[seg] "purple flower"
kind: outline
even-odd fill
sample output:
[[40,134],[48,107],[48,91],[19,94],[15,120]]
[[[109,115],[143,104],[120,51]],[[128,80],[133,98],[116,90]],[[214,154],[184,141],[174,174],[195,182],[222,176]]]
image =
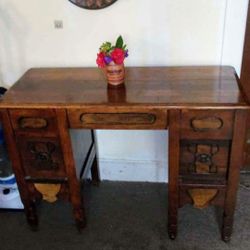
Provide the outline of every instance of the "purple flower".
[[128,57],[129,56],[128,51],[127,49],[125,52],[125,57]]
[[113,61],[111,57],[107,56],[105,56],[104,59],[105,63],[108,64],[112,62]]

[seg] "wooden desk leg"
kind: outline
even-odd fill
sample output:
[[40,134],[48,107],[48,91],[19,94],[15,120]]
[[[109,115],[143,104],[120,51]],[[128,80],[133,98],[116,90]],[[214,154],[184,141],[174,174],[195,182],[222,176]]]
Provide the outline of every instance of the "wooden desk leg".
[[99,185],[100,181],[100,177],[98,165],[96,151],[96,143],[94,135],[94,131],[92,129],[91,131],[91,135],[92,139],[93,147],[95,147],[95,156],[92,164],[91,171],[92,181],[94,185]]
[[179,202],[179,191],[178,187],[179,167],[179,162],[180,140],[180,133],[179,129],[180,125],[180,110],[171,110],[169,117],[170,122],[169,127],[169,168],[168,201],[168,232],[170,239],[175,239],[177,235],[178,212]]
[[13,131],[12,128],[10,118],[9,120],[8,110],[5,109],[0,111],[1,115],[3,128],[4,130],[4,134],[10,159],[12,163],[13,172],[14,172],[17,183],[19,190],[20,195],[22,202],[23,203],[27,221],[33,230],[36,230],[38,225],[38,219],[36,211],[35,201],[33,200],[32,199],[29,193],[27,184],[24,178],[25,174],[23,170],[22,165],[16,144],[15,136]]
[[27,204],[29,205],[25,205],[23,206],[28,208],[26,209],[25,207],[25,210],[27,221],[31,229],[31,230],[36,231],[38,230],[38,218],[36,210],[36,205],[34,201],[31,201]]
[[222,239],[227,242],[229,241],[232,233],[234,213],[236,204],[238,184],[239,184],[240,169],[243,163],[244,142],[246,130],[246,112],[243,110],[237,110],[235,113],[234,131],[231,149],[230,162],[228,177],[228,181],[225,201],[224,208],[223,220],[222,235]]
[[68,127],[66,111],[62,109],[61,109],[56,110],[56,111],[58,123],[59,137],[60,137],[61,146],[64,157],[64,163],[65,163],[68,180],[69,190],[70,196],[70,200],[72,204],[73,208],[74,218],[75,216],[76,225],[79,231],[85,227],[86,225],[86,218],[84,208],[84,200],[81,195],[80,181],[77,178],[76,174],[74,161],[72,149],[70,136],[69,133],[69,127]]

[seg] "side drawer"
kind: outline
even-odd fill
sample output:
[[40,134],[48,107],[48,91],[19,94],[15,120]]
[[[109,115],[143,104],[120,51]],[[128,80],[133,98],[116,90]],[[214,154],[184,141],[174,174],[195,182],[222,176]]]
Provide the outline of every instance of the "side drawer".
[[230,141],[207,141],[199,140],[195,141],[185,140],[181,140],[180,163],[180,175],[187,177],[191,177],[204,178],[222,178],[220,177],[226,178],[227,173],[228,169],[229,159],[230,145]]
[[27,110],[20,109],[22,110],[16,109],[10,109],[9,112],[13,128],[16,132],[20,134],[25,133],[34,133],[39,132],[40,136],[42,134],[49,134],[53,135],[57,133],[57,125],[56,116],[54,110],[45,109],[47,110],[39,109],[25,109]]
[[218,110],[183,110],[181,118],[181,138],[184,139],[231,139],[232,137],[233,126],[234,112],[229,110],[230,111]]
[[64,166],[63,155],[61,149],[60,144],[58,139],[49,137],[50,138],[43,137],[41,138],[33,137],[17,136],[17,145],[19,149],[20,155],[21,155],[22,165],[24,169],[26,179],[49,179],[62,178],[66,177],[65,164]]
[[91,110],[83,109],[68,109],[68,117],[71,128],[82,128],[117,129],[163,129],[167,128],[167,110],[146,108],[142,109],[125,109],[117,108],[115,109],[106,109],[104,112],[103,109],[99,111],[95,108],[92,113]]

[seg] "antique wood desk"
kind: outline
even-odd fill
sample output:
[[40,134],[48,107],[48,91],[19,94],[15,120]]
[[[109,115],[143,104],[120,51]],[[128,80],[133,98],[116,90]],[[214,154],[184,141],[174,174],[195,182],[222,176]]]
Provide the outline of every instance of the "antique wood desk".
[[178,208],[188,203],[192,203],[198,207],[203,207],[209,204],[220,206],[223,210],[223,217],[222,238],[226,241],[230,239],[232,229],[240,167],[242,163],[246,116],[248,105],[240,89],[234,69],[230,67],[165,67],[127,68],[125,88],[117,89],[108,89],[104,77],[99,69],[89,68],[65,68],[31,69],[8,91],[0,105],[0,110],[9,151],[28,221],[32,226],[38,223],[35,208],[35,202],[41,196],[35,187],[35,183],[62,183],[59,195],[67,196],[72,204],[76,222],[79,228],[84,227],[86,222],[80,191],[80,186],[76,176],[69,132],[69,128],[102,129],[169,129],[169,187],[168,191],[169,207],[168,226],[169,236],[174,239],[177,233]]

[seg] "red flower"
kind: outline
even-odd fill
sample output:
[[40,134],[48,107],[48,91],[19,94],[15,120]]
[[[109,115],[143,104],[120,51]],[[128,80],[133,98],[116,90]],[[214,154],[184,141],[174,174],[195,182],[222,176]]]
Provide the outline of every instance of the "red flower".
[[103,68],[106,66],[104,58],[105,56],[106,55],[102,52],[101,52],[97,54],[97,57],[96,62],[98,66],[98,67]]
[[111,59],[112,58],[115,64],[122,64],[124,62],[125,56],[124,50],[120,48],[116,48],[112,51],[111,55]]

